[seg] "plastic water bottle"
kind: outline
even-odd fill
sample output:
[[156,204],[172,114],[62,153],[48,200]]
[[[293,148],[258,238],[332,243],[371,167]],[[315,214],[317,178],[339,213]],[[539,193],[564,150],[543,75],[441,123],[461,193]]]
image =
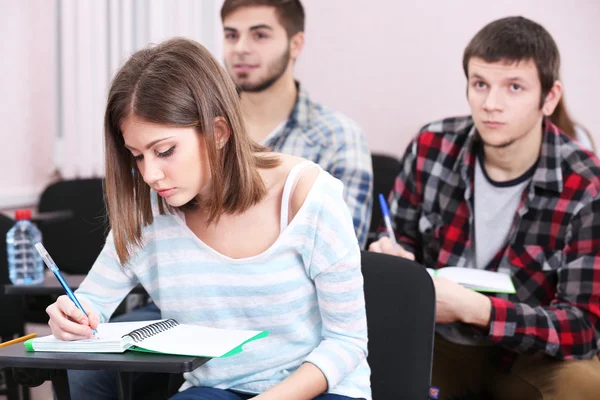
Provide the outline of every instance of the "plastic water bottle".
[[37,227],[31,222],[31,210],[17,210],[15,214],[16,223],[9,231],[6,237],[8,260],[9,279],[14,285],[33,284],[37,284],[43,282],[44,278],[44,267],[43,262],[39,254],[34,247],[35,243],[41,242],[41,233]]

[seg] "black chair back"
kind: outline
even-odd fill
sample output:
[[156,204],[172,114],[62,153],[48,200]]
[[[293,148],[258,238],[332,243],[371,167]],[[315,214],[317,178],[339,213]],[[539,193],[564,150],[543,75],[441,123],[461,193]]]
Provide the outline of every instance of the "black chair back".
[[380,154],[372,154],[373,182],[373,200],[372,213],[367,245],[376,239],[378,228],[382,222],[382,214],[378,198],[380,192],[387,198],[393,187],[396,178],[400,171],[401,165],[399,160],[391,156]]
[[102,179],[97,178],[84,179],[60,181],[47,187],[41,195],[38,208],[40,215],[57,216],[42,219],[37,222],[42,234],[44,245],[60,269],[65,273],[78,274],[87,274],[103,247],[108,229],[103,191]]
[[431,381],[435,319],[435,291],[431,278],[423,266],[409,260],[392,256],[362,251],[362,272],[364,279],[364,285],[369,341],[369,351],[368,360],[372,372],[371,381],[373,400],[399,399],[426,399]]

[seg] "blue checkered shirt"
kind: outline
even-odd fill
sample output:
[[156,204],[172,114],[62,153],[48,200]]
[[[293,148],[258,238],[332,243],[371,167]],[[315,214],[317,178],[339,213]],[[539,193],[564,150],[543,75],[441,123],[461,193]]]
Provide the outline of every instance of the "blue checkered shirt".
[[371,217],[373,176],[371,157],[364,134],[357,124],[345,115],[312,101],[305,90],[298,84],[298,95],[296,103],[288,119],[283,126],[264,140],[262,144],[274,151],[305,158],[318,164],[344,184],[344,198],[351,212],[358,241],[362,248],[365,245]]

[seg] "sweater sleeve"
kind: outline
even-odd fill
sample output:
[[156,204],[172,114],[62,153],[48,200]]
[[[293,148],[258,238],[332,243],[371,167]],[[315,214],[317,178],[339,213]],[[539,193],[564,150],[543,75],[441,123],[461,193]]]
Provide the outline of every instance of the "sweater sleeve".
[[79,299],[84,301],[100,315],[100,322],[107,322],[114,311],[131,290],[138,282],[134,274],[128,269],[122,266],[117,256],[112,233],[111,231],[108,236],[104,247],[85,279],[75,293]]
[[313,364],[321,370],[327,379],[329,389],[333,388],[347,375],[356,369],[367,356],[367,327],[360,254],[360,249],[355,237],[352,218],[347,207],[343,207],[342,184],[332,178],[328,185],[316,223],[313,251],[308,269],[308,274],[315,284],[322,323],[322,341],[304,360]]

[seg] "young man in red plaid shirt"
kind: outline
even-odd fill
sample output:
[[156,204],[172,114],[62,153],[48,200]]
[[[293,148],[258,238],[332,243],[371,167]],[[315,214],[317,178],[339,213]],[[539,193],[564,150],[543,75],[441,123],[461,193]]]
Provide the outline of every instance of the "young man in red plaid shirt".
[[516,288],[516,294],[482,295],[443,278],[433,278],[436,290],[436,335],[432,384],[439,388],[441,400],[469,393],[496,399],[600,399],[600,364],[598,357],[600,338],[600,163],[595,157],[565,135],[548,120],[561,97],[562,85],[558,79],[560,58],[556,44],[548,32],[535,22],[519,17],[509,17],[489,23],[471,41],[465,50],[463,64],[468,83],[467,97],[473,115],[434,122],[425,126],[410,144],[402,161],[403,165],[390,198],[391,211],[398,247],[385,237],[371,245],[370,250],[414,259],[428,267],[458,266],[510,273]]

